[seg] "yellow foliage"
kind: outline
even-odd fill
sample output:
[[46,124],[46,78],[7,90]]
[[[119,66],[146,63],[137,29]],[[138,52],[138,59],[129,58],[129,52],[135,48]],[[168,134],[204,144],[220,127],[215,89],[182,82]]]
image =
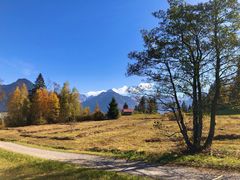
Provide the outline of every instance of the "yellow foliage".
[[51,123],[56,123],[59,117],[60,109],[60,105],[58,97],[56,94],[57,93],[51,92],[49,93],[48,102],[48,110],[49,108],[48,115],[48,121]]
[[9,102],[8,103],[8,113],[9,117],[8,121],[8,125],[12,126],[25,125],[26,125],[27,121],[27,119],[30,103],[28,97],[28,92],[27,88],[25,84],[23,84],[23,85],[20,89],[18,86],[10,98]]

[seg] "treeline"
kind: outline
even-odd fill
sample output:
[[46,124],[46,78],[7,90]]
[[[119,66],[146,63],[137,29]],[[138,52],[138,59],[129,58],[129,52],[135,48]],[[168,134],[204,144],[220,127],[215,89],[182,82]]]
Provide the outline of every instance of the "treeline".
[[6,126],[18,126],[35,125],[42,124],[61,123],[65,123],[78,121],[85,120],[96,120],[113,119],[117,119],[119,116],[118,104],[116,102],[114,97],[109,105],[109,109],[107,114],[102,113],[98,105],[96,105],[95,111],[91,114],[89,107],[83,109],[81,105],[80,98],[80,94],[76,88],[70,89],[70,86],[68,82],[64,83],[63,87],[61,88],[59,92],[57,90],[51,91],[47,90],[42,74],[40,74],[37,79],[32,90],[29,91],[24,83],[21,87],[17,87],[11,96],[8,103],[8,116],[5,122]]
[[140,99],[139,104],[136,106],[135,107],[134,111],[139,113],[148,114],[154,114],[158,112],[158,106],[156,98],[152,97],[148,97],[142,96]]
[[[240,112],[240,66],[239,64],[236,76],[227,82],[221,82],[220,95],[218,105],[218,114],[239,114]],[[208,94],[204,97],[204,109],[206,112],[210,112],[211,108],[211,106],[206,103],[213,99],[213,98],[215,87],[216,86],[212,85],[209,90]]]

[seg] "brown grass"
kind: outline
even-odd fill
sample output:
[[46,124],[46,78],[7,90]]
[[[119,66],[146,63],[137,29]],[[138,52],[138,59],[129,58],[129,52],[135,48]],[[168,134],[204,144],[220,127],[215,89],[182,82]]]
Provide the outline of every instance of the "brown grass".
[[[175,152],[182,148],[183,142],[181,136],[178,132],[178,128],[176,122],[168,120],[167,116],[153,115],[136,115],[128,117],[122,117],[118,120],[91,122],[85,122],[73,124],[68,124],[46,125],[15,128],[9,128],[0,130],[0,140],[13,141],[50,148],[66,150],[77,152],[128,152],[135,152],[144,153],[144,156],[158,156],[171,152]],[[231,116],[217,116],[217,122],[216,137],[213,146],[213,153],[218,157],[233,157],[240,160],[240,116],[236,115]],[[208,117],[205,117],[205,124],[206,128],[204,132],[205,137],[207,135]],[[158,129],[153,126],[156,121],[160,122],[161,129]],[[191,124],[190,121],[188,129],[191,130]]]

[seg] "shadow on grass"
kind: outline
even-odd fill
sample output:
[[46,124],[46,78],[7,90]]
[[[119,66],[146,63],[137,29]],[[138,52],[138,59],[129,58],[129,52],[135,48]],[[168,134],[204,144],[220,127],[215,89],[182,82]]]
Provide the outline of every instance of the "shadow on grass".
[[105,153],[109,153],[115,157],[116,158],[123,158],[128,160],[129,161],[137,160],[138,161],[143,161],[153,163],[160,165],[164,165],[171,164],[179,159],[184,156],[189,155],[187,152],[182,151],[176,152],[172,152],[161,154],[148,154],[143,151],[137,152],[139,151],[130,150],[132,151],[123,151],[116,149],[104,149],[96,148],[97,147],[89,149],[87,151]]
[[233,140],[240,139],[240,135],[232,134],[230,135],[219,135],[215,136],[215,138],[213,139],[221,141],[228,140]]
[[18,165],[17,167],[10,168],[1,173],[0,178],[1,179],[37,179],[41,180],[50,179],[82,179],[86,180],[101,179],[113,179],[120,180],[131,179],[136,180],[141,178],[127,175],[121,175],[115,172],[111,172],[100,170],[96,170],[84,168],[80,168],[76,166],[72,165],[64,164],[64,163],[45,161],[47,162],[35,163],[31,163]]

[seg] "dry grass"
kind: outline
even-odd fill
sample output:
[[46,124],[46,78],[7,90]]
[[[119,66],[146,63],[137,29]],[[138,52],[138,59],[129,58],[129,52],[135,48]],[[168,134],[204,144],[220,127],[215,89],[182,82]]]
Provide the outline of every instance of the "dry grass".
[[[118,120],[91,122],[85,122],[73,124],[46,125],[4,129],[0,130],[0,139],[7,141],[15,141],[26,144],[41,146],[45,148],[52,148],[62,150],[75,151],[73,152],[103,153],[107,155],[114,155],[119,154],[131,158],[136,158],[149,159],[149,157],[156,159],[171,152],[175,152],[182,148],[182,142],[181,135],[173,132],[178,132],[177,124],[173,121],[168,120],[167,116],[153,115],[136,115],[128,117],[122,117]],[[213,145],[213,154],[218,158],[230,157],[239,160],[239,170],[240,168],[240,116],[236,115],[231,116],[217,116],[217,122],[216,139]],[[153,127],[155,121],[161,122],[160,123],[162,130]],[[208,126],[207,119],[207,117],[205,125]],[[191,124],[189,124],[189,131],[191,128]],[[206,130],[204,134],[208,134]]]

